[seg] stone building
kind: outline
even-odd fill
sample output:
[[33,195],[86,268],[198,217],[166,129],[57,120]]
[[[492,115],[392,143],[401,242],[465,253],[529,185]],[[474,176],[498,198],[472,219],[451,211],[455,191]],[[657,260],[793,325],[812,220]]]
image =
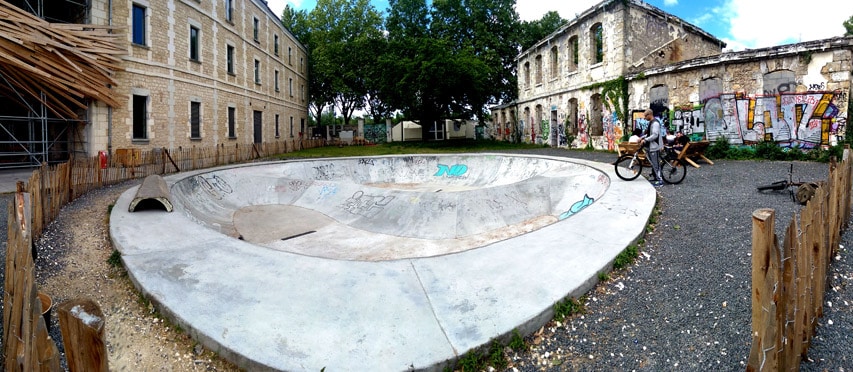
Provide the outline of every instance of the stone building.
[[[720,53],[725,44],[705,31],[642,1],[601,1],[517,57],[519,88],[517,101],[492,108],[492,136],[505,140],[544,143],[553,146],[593,147],[612,150],[635,126],[643,126],[643,119],[633,120],[647,107],[675,129],[683,129],[696,139],[714,139],[724,135],[735,143],[771,140],[795,146],[814,147],[815,134],[808,131],[784,134],[780,126],[765,125],[765,115],[757,121],[752,119],[742,128],[733,124],[740,121],[739,116],[757,107],[761,115],[771,112],[766,120],[777,119],[779,117],[809,121],[796,113],[828,116],[822,137],[828,142],[844,130],[850,88],[850,38],[802,43],[790,46],[734,53]],[[808,100],[816,99],[818,91],[830,96],[826,112],[803,106],[796,110],[782,104],[810,91]],[[778,97],[774,107],[767,96]],[[796,128],[813,128],[815,124],[804,125]],[[755,102],[751,105],[742,99],[750,98]],[[692,128],[682,123],[692,122]],[[747,105],[739,111],[734,108]]]
[[[267,142],[296,138],[306,129],[308,114],[307,49],[285,28],[263,0],[235,0],[213,1],[185,0],[91,0],[78,3],[59,0],[17,0],[14,4],[52,22],[63,22],[118,26],[126,42],[126,55],[122,58],[113,91],[122,105],[112,108],[101,102],[88,102],[88,112],[81,112],[79,121],[68,121],[66,135],[52,139],[64,143],[69,151],[94,156],[100,151],[112,153],[120,149],[136,149],[206,147]],[[62,9],[61,14],[77,14],[60,20],[51,18],[50,9]],[[59,154],[47,160],[56,160]]]

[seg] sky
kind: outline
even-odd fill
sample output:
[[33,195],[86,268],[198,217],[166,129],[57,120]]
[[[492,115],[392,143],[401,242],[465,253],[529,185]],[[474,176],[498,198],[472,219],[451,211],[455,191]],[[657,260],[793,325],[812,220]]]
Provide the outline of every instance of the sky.
[[[790,0],[646,0],[646,2],[701,28],[727,43],[726,50],[738,51],[827,38],[844,35],[845,30],[841,23],[853,16],[853,0],[823,0],[810,4],[804,1]],[[562,18],[571,19],[601,1],[599,0],[517,0],[516,9],[522,20],[535,20],[540,18],[547,12],[553,10],[558,12]],[[281,15],[285,5],[289,4],[296,9],[313,10],[317,0],[268,0],[268,4],[275,14]],[[372,4],[379,10],[384,12],[388,7],[388,0],[371,0]]]

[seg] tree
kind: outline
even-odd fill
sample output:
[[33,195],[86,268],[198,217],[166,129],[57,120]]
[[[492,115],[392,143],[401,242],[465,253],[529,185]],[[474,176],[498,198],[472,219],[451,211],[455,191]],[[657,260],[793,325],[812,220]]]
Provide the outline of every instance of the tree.
[[424,0],[392,0],[386,27],[388,34],[388,48],[381,61],[388,78],[383,85],[383,91],[393,107],[402,110],[406,116],[420,121],[425,139],[432,138],[438,120],[448,118],[485,118],[488,104],[515,96],[514,59],[517,53],[518,17],[512,0],[433,0],[431,9]]
[[845,36],[853,36],[853,17],[852,15],[849,19],[843,22],[843,26],[845,27],[846,31],[844,35]]
[[526,50],[532,47],[539,41],[546,37],[568,22],[568,21],[560,17],[558,13],[554,11],[548,11],[541,19],[533,21],[525,21],[521,23],[521,41],[520,39],[521,51]]

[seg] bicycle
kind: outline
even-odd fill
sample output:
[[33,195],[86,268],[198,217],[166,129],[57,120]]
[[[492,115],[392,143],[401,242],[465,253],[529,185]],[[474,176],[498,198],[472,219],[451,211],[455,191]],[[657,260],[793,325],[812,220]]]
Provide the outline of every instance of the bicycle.
[[[634,180],[641,175],[643,167],[652,167],[648,159],[645,148],[641,148],[632,154],[626,154],[621,156],[614,164],[616,173],[619,178],[628,181]],[[661,167],[661,175],[664,181],[670,184],[678,184],[682,182],[686,176],[686,162],[677,158],[675,150],[670,147],[665,147],[664,151],[661,151],[660,161]]]
[[[816,189],[820,186],[815,182],[793,182],[792,177],[793,165],[791,163],[788,174],[788,179],[774,182],[770,184],[760,185],[756,187],[759,192],[769,190],[778,191],[789,190],[792,200],[804,205],[815,195]],[[791,188],[792,187],[796,187],[796,192]]]

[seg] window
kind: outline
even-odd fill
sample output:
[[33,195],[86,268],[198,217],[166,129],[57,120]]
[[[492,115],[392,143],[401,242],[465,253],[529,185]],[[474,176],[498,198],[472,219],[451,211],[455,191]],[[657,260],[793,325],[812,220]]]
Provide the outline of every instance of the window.
[[257,18],[253,18],[253,37],[254,41],[258,42],[259,40],[259,19]]
[[233,0],[225,0],[225,17],[227,21],[232,22],[233,20]]
[[291,78],[289,78],[289,94],[292,98],[293,96],[293,79]]
[[279,138],[280,137],[279,118],[279,114],[276,114],[275,117],[275,138]]
[[591,59],[594,65],[595,64],[603,62],[604,55],[603,40],[603,29],[602,24],[598,23],[593,25],[591,29],[591,40],[590,45],[592,46],[591,51]]
[[143,140],[148,139],[147,134],[147,106],[148,96],[138,95],[133,95],[132,99],[133,113],[132,117],[133,123],[133,140]]
[[260,61],[256,59],[254,61],[254,79],[256,84],[260,84],[261,83],[260,78]]
[[579,58],[578,51],[579,53],[578,36],[573,36],[569,39],[568,48],[569,56],[568,71],[571,72],[576,71],[578,66]]
[[279,56],[279,39],[278,35],[274,35],[274,52],[275,56]]
[[200,57],[199,48],[200,48],[199,41],[199,29],[194,26],[190,26],[189,53],[189,58],[194,61],[199,61]]
[[535,83],[537,84],[541,84],[542,82],[542,57],[541,55],[537,55],[535,59]]
[[274,73],[274,83],[275,91],[278,92],[279,92],[279,72],[277,69]]
[[525,85],[529,88],[531,86],[530,71],[530,64],[531,63],[527,62],[524,65],[524,81]]
[[300,97],[303,102],[305,99],[305,93],[304,84],[300,85]]
[[200,123],[201,121],[200,116],[201,102],[190,102],[190,138],[195,139],[201,138],[200,129]]
[[147,45],[146,42],[146,8],[137,4],[133,4],[132,9],[132,13],[133,19],[132,24],[132,43],[140,45]]
[[303,73],[304,73],[304,58],[302,57],[300,57],[300,72]]
[[294,130],[293,122],[293,118],[291,115],[290,120],[290,137],[292,138],[294,137],[294,133],[293,128]]
[[236,108],[234,107],[228,107],[228,138],[236,138],[235,126],[235,120]]
[[288,62],[291,66],[292,64],[292,49],[289,45],[288,47]]
[[558,50],[557,46],[553,46],[551,49],[550,58],[550,62],[551,78],[557,78],[558,76]]
[[232,75],[234,75],[234,59],[235,47],[231,45],[227,45],[227,51],[226,56],[227,60],[226,64],[227,68],[227,72]]

